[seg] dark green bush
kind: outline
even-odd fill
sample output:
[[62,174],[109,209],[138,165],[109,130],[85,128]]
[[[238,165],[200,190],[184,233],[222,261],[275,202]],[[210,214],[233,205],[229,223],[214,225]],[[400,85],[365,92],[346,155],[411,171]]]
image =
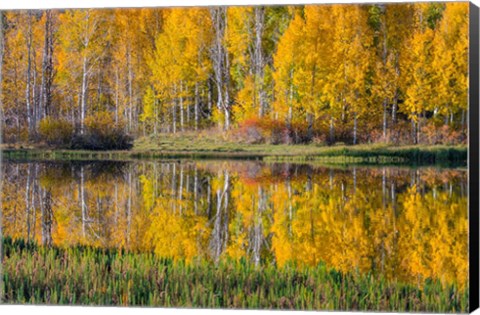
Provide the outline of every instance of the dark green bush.
[[105,112],[100,112],[93,116],[88,117],[85,122],[85,132],[82,134],[78,134],[73,137],[71,144],[71,148],[77,150],[127,150],[133,148],[133,139],[125,131],[124,124],[120,123],[116,123],[111,113]]

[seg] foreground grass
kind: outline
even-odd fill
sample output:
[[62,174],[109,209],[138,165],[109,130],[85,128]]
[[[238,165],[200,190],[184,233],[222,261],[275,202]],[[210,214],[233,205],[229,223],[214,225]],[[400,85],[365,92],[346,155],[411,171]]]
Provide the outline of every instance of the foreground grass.
[[67,249],[42,247],[6,238],[4,242],[4,300],[9,303],[109,305],[221,308],[263,308],[337,310],[416,311],[443,312],[466,312],[468,308],[468,290],[459,291],[455,286],[443,287],[438,281],[428,281],[422,285],[422,289],[410,285],[390,282],[372,275],[363,275],[356,273],[342,274],[321,264],[315,267],[296,268],[292,265],[280,268],[270,265],[258,268],[245,261],[223,261],[216,265],[203,262],[186,263],[158,257],[149,253],[130,253],[86,247],[76,247]]
[[343,145],[325,146],[313,144],[305,145],[282,145],[260,144],[252,145],[232,142],[217,136],[206,133],[201,134],[183,133],[184,134],[153,136],[141,138],[136,141],[131,151],[91,151],[51,150],[43,148],[28,147],[18,148],[5,148],[3,153],[6,158],[19,159],[25,158],[32,159],[50,159],[57,160],[68,159],[89,160],[93,159],[108,160],[125,160],[143,158],[185,158],[208,159],[252,159],[276,162],[319,162],[337,164],[400,164],[421,165],[430,164],[453,165],[467,165],[467,149],[466,145],[454,146],[439,145],[431,146],[397,146],[381,144],[374,144],[350,146]]

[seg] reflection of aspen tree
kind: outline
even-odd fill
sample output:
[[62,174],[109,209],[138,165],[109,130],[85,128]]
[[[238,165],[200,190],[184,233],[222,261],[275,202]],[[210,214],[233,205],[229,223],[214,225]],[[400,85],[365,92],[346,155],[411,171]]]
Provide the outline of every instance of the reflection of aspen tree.
[[41,189],[41,195],[43,200],[41,208],[42,228],[42,244],[45,246],[52,246],[52,229],[53,219],[52,198],[51,189]]
[[217,200],[216,209],[216,213],[213,219],[214,219],[212,234],[212,237],[210,243],[210,248],[214,259],[217,263],[226,246],[228,239],[228,215],[229,193],[230,186],[229,177],[229,172],[225,171],[223,175],[224,181],[223,189],[220,187],[217,188],[216,193]]

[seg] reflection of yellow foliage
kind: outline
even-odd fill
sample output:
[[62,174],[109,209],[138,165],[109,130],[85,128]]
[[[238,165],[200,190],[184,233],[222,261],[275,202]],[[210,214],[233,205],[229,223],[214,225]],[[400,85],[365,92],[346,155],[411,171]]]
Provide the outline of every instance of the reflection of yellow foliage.
[[[193,191],[194,179],[190,166],[168,164],[157,175],[151,165],[142,167],[142,172],[123,177],[99,176],[93,179],[86,175],[84,185],[86,209],[85,223],[82,221],[80,181],[53,173],[47,173],[34,182],[32,170],[28,195],[25,190],[26,168],[20,168],[20,179],[3,182],[3,195],[4,234],[16,238],[25,238],[30,224],[30,239],[42,242],[42,214],[38,202],[26,212],[25,195],[31,196],[32,186],[51,193],[54,219],[51,232],[53,244],[60,246],[83,244],[105,247],[122,247],[132,250],[153,251],[160,256],[187,260],[212,258],[211,248],[217,211],[217,200],[227,186],[229,188],[227,209],[222,202],[220,225],[216,227],[221,246],[220,257],[236,259],[246,258],[254,261],[273,262],[280,267],[292,262],[314,266],[321,262],[344,272],[353,271],[379,273],[389,279],[415,284],[424,282],[427,278],[438,279],[444,284],[458,283],[462,288],[467,285],[468,263],[468,231],[467,198],[458,187],[466,182],[465,174],[457,171],[434,172],[430,170],[421,170],[415,184],[411,185],[409,172],[386,172],[386,185],[382,186],[381,172],[374,170],[357,170],[355,184],[351,171],[335,171],[334,176],[327,172],[317,171],[309,178],[302,175],[283,178],[271,176],[267,168],[255,169],[257,176],[238,165],[218,164],[215,172],[206,173],[195,166],[198,186],[203,183],[197,194]],[[392,196],[392,186],[397,192]]]

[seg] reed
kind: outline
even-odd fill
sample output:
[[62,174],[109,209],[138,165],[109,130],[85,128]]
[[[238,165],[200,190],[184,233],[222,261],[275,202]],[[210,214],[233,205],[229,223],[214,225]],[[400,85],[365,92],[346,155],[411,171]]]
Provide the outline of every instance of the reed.
[[314,267],[304,267],[288,264],[280,268],[273,265],[256,266],[242,259],[238,261],[225,259],[216,264],[204,261],[188,262],[159,257],[151,253],[136,253],[119,250],[78,246],[66,248],[37,246],[37,244],[4,238],[4,301],[8,303],[104,305],[180,307],[274,309],[401,311],[434,312],[468,312],[468,289],[460,290],[455,284],[444,286],[439,282],[429,279],[419,287],[387,280],[378,276],[356,272],[344,274],[321,264]]

